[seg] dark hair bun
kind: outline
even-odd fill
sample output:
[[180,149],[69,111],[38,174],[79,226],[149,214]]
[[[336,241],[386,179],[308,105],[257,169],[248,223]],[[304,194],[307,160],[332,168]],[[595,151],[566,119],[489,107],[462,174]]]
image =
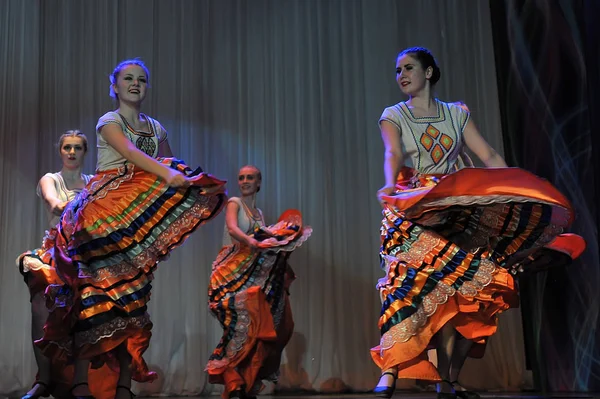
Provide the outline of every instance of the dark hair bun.
[[433,55],[427,48],[421,47],[413,47],[405,49],[398,54],[397,59],[405,55],[409,55],[418,60],[424,70],[431,67],[433,71],[430,79],[429,80],[431,85],[435,85],[440,79],[441,75],[441,71]]

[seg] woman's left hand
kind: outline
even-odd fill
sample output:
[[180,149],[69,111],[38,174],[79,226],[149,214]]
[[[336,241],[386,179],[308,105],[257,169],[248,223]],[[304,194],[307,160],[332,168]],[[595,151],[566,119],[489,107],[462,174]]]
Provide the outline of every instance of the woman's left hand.
[[385,196],[389,196],[393,194],[395,190],[395,186],[385,186],[383,187],[377,191],[377,198],[382,206],[385,202],[382,197]]

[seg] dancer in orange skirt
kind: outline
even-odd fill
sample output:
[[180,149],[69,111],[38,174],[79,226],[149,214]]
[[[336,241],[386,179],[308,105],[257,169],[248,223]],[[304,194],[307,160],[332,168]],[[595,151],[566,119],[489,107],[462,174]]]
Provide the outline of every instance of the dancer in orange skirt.
[[222,209],[226,201],[223,182],[198,170],[193,171],[180,161],[171,157],[166,131],[159,122],[140,112],[149,80],[149,71],[139,59],[121,62],[111,75],[111,93],[117,101],[117,109],[102,116],[97,123],[98,160],[95,176],[63,212],[53,244],[56,269],[66,284],[49,292],[51,310],[42,339],[36,342],[51,359],[74,359],[75,374],[72,394],[77,398],[90,398],[91,394],[88,384],[88,370],[90,362],[94,368],[105,363],[120,373],[115,395],[117,399],[130,398],[131,379],[141,382],[153,381],[157,375],[149,370],[142,356],[149,345],[152,325],[147,310],[154,270],[159,262],[165,259],[173,249],[182,244],[199,226],[215,217]]
[[[58,275],[53,263],[51,247],[51,242],[57,231],[55,227],[65,206],[78,194],[93,176],[81,173],[83,161],[88,149],[87,137],[78,130],[69,130],[60,137],[58,147],[63,166],[60,172],[45,174],[38,183],[37,195],[43,199],[48,212],[49,226],[41,248],[24,253],[16,260],[30,292],[32,323],[32,339],[36,340],[42,337],[44,324],[48,316],[44,295],[46,289],[51,285],[60,285],[64,283]],[[67,397],[73,376],[73,366],[53,362],[42,354],[41,350],[34,345],[34,353],[38,369],[37,377],[33,386],[22,399],[35,399],[52,395],[56,397]],[[114,396],[118,375],[107,367],[91,371],[90,388],[97,398],[110,399]]]
[[[372,357],[383,373],[374,392],[380,397],[392,397],[397,377],[438,381],[438,398],[475,398],[479,395],[465,390],[457,381],[467,355],[481,355],[487,338],[496,332],[498,313],[519,305],[512,272],[532,263],[538,251],[545,247],[577,257],[585,246],[584,240],[574,235],[560,235],[573,219],[573,211],[567,199],[548,182],[518,168],[507,168],[505,161],[482,139],[465,105],[443,102],[433,97],[433,88],[440,77],[440,70],[432,54],[425,48],[409,48],[399,53],[396,63],[396,78],[401,90],[410,99],[385,109],[379,121],[385,148],[384,170],[386,185],[377,192],[384,209],[381,233],[381,265],[386,274],[377,285],[383,303],[379,323],[381,335],[380,344],[371,350]],[[489,168],[464,168],[472,165],[464,152],[466,146]],[[426,350],[431,346],[437,348],[438,368],[428,361]]]
[[238,183],[242,196],[230,198],[226,208],[226,228],[223,247],[214,263],[208,293],[210,310],[219,321],[224,330],[222,339],[210,358],[206,368],[211,383],[223,384],[225,388],[223,398],[253,398],[262,388],[262,380],[276,381],[279,369],[281,353],[293,333],[294,324],[288,297],[288,288],[295,276],[287,262],[289,255],[311,235],[313,229],[303,225],[300,213],[296,211],[286,211],[276,225],[266,227],[262,213],[256,206],[256,196],[262,182],[261,173],[255,166],[245,166],[239,172]]

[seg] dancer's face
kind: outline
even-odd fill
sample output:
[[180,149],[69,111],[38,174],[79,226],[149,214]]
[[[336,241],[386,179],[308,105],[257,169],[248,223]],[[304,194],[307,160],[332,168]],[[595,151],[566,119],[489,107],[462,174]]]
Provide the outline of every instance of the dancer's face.
[[113,85],[113,89],[120,101],[138,104],[142,102],[146,96],[147,84],[148,79],[143,68],[135,64],[131,64],[124,67],[119,71],[116,83]]
[[243,196],[247,196],[255,194],[258,190],[260,186],[261,182],[258,176],[259,172],[255,168],[249,167],[244,167],[239,171],[238,180],[238,184],[241,192]]
[[397,59],[396,66],[396,80],[402,92],[407,95],[413,96],[423,90],[426,86],[433,73],[433,69],[430,67],[424,70],[420,62],[415,58],[408,54],[405,54]]
[[63,141],[60,150],[61,159],[64,167],[71,168],[76,168],[81,167],[85,154],[84,144],[82,139],[77,137],[66,137]]

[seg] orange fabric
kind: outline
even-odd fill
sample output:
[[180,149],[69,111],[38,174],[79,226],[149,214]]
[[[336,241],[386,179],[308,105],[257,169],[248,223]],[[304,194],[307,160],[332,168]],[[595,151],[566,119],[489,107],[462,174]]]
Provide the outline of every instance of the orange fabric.
[[[384,196],[383,200],[397,207],[402,210],[410,208],[426,197],[428,201],[450,197],[458,195],[476,197],[502,195],[516,197],[520,196],[560,206],[570,210],[571,220],[573,219],[572,208],[570,203],[563,194],[547,181],[519,168],[466,168],[442,177],[439,184],[432,183],[423,187],[405,189],[391,196]],[[398,182],[399,186],[405,184],[411,179],[410,175],[415,173],[408,168],[404,168],[399,175]],[[430,180],[438,176],[430,175],[422,178]]]
[[[114,399],[119,376],[114,370],[105,365],[98,369],[90,368],[88,375],[88,380],[89,388],[93,396],[97,399]],[[51,376],[52,380],[56,385],[52,392],[53,397],[69,397],[73,381],[74,369],[72,365],[61,367],[52,366],[52,371]]]
[[248,337],[242,348],[230,362],[227,367],[219,368],[207,368],[210,383],[226,385],[222,398],[226,399],[231,391],[245,386],[246,393],[250,393],[256,381],[273,374],[278,370],[281,358],[281,353],[293,334],[294,324],[289,299],[286,293],[285,298],[285,309],[280,324],[276,331],[273,324],[269,305],[263,291],[258,287],[249,288],[247,304],[250,317],[252,321],[249,326]]
[[[135,328],[131,326],[116,332],[109,338],[104,339],[96,345],[83,345],[77,352],[77,357],[91,359],[96,357],[95,361],[104,362],[110,369],[103,365],[100,369],[109,370],[118,375],[119,367],[116,359],[111,352],[123,342],[127,340],[127,349],[132,358],[132,379],[139,382],[151,382],[158,378],[157,374],[149,369],[143,358],[143,354],[149,345],[152,324],[139,328]],[[68,364],[70,360],[69,353],[56,345],[47,345],[43,347],[44,355],[51,359],[58,369]],[[52,322],[46,324],[44,338],[50,341],[62,339],[65,335],[70,333],[70,324]],[[48,317],[64,320],[69,320],[65,309],[58,308]],[[90,382],[93,377],[90,373]]]
[[17,258],[17,263],[20,271],[24,277],[25,281],[28,286],[31,299],[37,294],[44,292],[49,285],[57,284],[61,286],[64,282],[58,274],[56,270],[54,261],[52,257],[53,251],[49,250],[53,247],[53,240],[57,233],[57,228],[50,228],[46,233],[43,239],[41,248],[26,252],[22,254]]
[[208,291],[209,307],[214,316],[218,319],[223,329],[223,336],[210,357],[206,367],[210,382],[226,385],[223,397],[227,398],[231,391],[243,387],[249,393],[256,394],[263,379],[273,380],[279,368],[283,349],[291,337],[294,325],[287,293],[295,275],[287,261],[291,253],[305,241],[312,233],[312,227],[303,225],[301,212],[295,210],[289,210],[283,213],[276,224],[262,227],[247,232],[260,242],[260,248],[269,248],[269,251],[254,250],[241,243],[226,246],[221,249],[213,265]]
[[[86,207],[84,220],[79,220],[69,244],[69,248],[74,248],[89,241],[90,237],[99,237],[105,235],[108,230],[121,226],[124,221],[119,217],[112,217],[112,210],[117,210],[127,209],[126,217],[133,219],[140,208],[145,205],[145,198],[155,196],[169,188],[161,178],[157,180],[155,175],[139,169],[130,168],[125,172],[133,174],[133,178],[123,179],[120,183],[118,190],[110,190],[102,199],[102,206]],[[85,261],[91,257],[119,251],[133,243],[142,242],[154,226],[158,225],[163,218],[186,196],[187,189],[178,189],[175,194],[165,201],[155,214],[150,218],[130,236],[123,236],[119,243],[109,244],[95,250],[89,250],[85,255],[85,259],[78,255],[74,256],[72,260]],[[202,187],[204,192],[221,193],[225,191],[225,182],[206,174],[202,174],[189,178],[192,187]],[[98,172],[87,185],[94,189],[99,188],[121,173],[118,169]],[[179,245],[175,245],[168,248],[163,248],[158,255],[163,257],[169,250]],[[183,230],[182,235],[186,236],[191,232]]]
[[[440,377],[435,367],[427,359],[426,350],[431,348],[433,336],[448,322],[465,338],[474,342],[469,356],[482,357],[487,339],[497,331],[497,314],[509,308],[518,306],[518,297],[512,276],[504,266],[509,267],[544,247],[562,252],[575,259],[585,249],[585,243],[581,237],[570,234],[557,235],[573,221],[573,210],[568,200],[548,182],[519,168],[499,168],[493,169],[467,168],[448,175],[425,175],[405,166],[398,174],[395,194],[385,197],[381,253],[387,275],[377,283],[383,301],[379,327],[383,334],[379,346],[371,349],[372,359],[383,370],[398,366],[398,377],[438,381]],[[552,209],[552,220],[541,219],[543,209]],[[478,284],[465,288],[464,283],[478,278]],[[527,202],[527,213],[520,214]]]
[[568,255],[573,259],[577,258],[582,254],[586,247],[586,243],[584,239],[579,236],[574,234],[566,233],[567,234],[562,234],[557,237],[544,248],[546,248],[564,253]]
[[[249,324],[248,337],[241,350],[237,353],[235,358],[230,360],[230,367],[236,367],[247,357],[249,352],[253,349],[257,341],[261,340],[270,341],[275,341],[277,337],[271,314],[270,307],[263,292],[260,287],[254,286],[247,289],[247,298],[245,303],[247,308],[249,318],[253,321]],[[223,383],[221,375],[227,368],[207,368],[210,383]]]
[[228,368],[223,371],[222,375],[224,387],[224,391],[222,395],[222,399],[226,399],[229,397],[229,393],[234,391],[243,389],[245,382],[241,375],[233,368]]
[[399,370],[398,378],[417,379],[435,381],[439,381],[440,377],[434,365],[428,361],[426,352],[433,337],[446,323],[450,322],[462,336],[479,344],[485,344],[487,338],[495,333],[497,329],[497,321],[494,315],[511,307],[518,307],[518,295],[515,290],[513,277],[504,269],[497,269],[490,284],[485,287],[475,297],[467,299],[458,293],[448,298],[447,302],[438,306],[436,312],[429,317],[426,324],[419,330],[419,334],[412,336],[408,341],[395,343],[391,348],[381,351],[381,347],[377,346],[371,349],[371,357],[377,365],[382,370],[397,366]]
[[[88,375],[89,388],[93,396],[97,399],[114,399],[119,375],[120,374],[106,365],[96,369],[90,368]],[[51,261],[49,252],[41,253],[41,258],[48,266],[34,270],[29,270],[26,274],[26,278],[31,298],[38,294],[45,292],[49,285],[62,285],[63,282],[57,273],[55,268],[50,266]],[[68,397],[73,383],[74,369],[72,365],[66,365],[66,359],[51,359],[51,380],[54,385],[51,394],[55,397]]]
[[[115,331],[111,336],[105,338],[93,345],[85,345],[77,349],[77,357],[91,359],[97,356],[101,356],[101,361],[107,362],[113,370],[118,371],[118,365],[116,360],[110,352],[127,339],[127,350],[132,357],[132,378],[139,382],[150,382],[158,378],[156,373],[150,371],[142,356],[148,347],[151,336],[152,323],[139,328],[129,325],[124,329]],[[46,356],[61,364],[67,364],[70,359],[70,352],[52,343],[64,341],[66,337],[70,336],[74,320],[72,315],[80,315],[77,305],[68,308],[58,307],[51,312],[44,328],[44,336],[43,340],[36,341]],[[76,284],[72,284],[73,290],[78,288],[80,280],[71,275],[72,281]],[[58,248],[63,244],[64,238],[59,234],[56,242]],[[63,251],[56,250],[55,257],[66,256]],[[104,285],[110,284],[110,280],[95,283]],[[94,308],[98,310],[104,307],[99,306]],[[50,298],[55,295],[46,295]],[[53,302],[47,305],[52,306]]]
[[140,328],[136,328],[130,325],[124,329],[113,333],[111,337],[103,340],[95,345],[85,345],[79,348],[78,355],[81,358],[86,358],[90,359],[98,357],[106,362],[114,369],[118,371],[119,367],[116,358],[112,355],[111,351],[117,348],[122,343],[126,341],[127,350],[132,358],[131,368],[132,374],[132,379],[139,382],[151,382],[157,379],[158,375],[154,372],[149,370],[148,366],[143,358],[143,354],[149,346],[152,324]]
[[[78,198],[65,211],[58,232],[52,243],[54,251],[53,257],[60,274],[64,279],[65,288],[53,287],[48,296],[52,309],[46,324],[44,337],[35,342],[47,356],[64,363],[73,357],[91,359],[97,364],[107,363],[113,370],[118,370],[118,363],[111,351],[124,342],[132,358],[132,379],[141,382],[153,381],[158,376],[149,370],[142,357],[149,344],[152,324],[144,308],[150,299],[150,286],[157,263],[178,246],[197,228],[218,214],[225,203],[225,182],[206,174],[190,176],[191,188],[172,189],[154,175],[128,164],[121,168],[99,172],[92,179]],[[177,169],[188,168],[175,159],[158,159],[167,165],[178,164]],[[86,264],[91,272],[80,272],[77,263]],[[128,234],[115,234],[124,229]],[[107,262],[98,264],[98,257]],[[106,239],[109,231],[114,237]],[[93,318],[104,314],[108,317]]]
[[[242,274],[251,268],[259,254],[258,252],[245,245],[238,244],[233,248],[230,246],[226,246],[221,249],[215,262],[220,265],[214,269],[211,274],[211,287],[218,287],[227,286],[227,291],[217,291],[212,301],[217,302],[221,300],[230,292],[236,292],[242,288],[246,283],[246,279],[235,279],[236,276]],[[221,264],[220,261],[227,258],[227,261]],[[225,324],[229,325],[229,320],[226,320]]]

